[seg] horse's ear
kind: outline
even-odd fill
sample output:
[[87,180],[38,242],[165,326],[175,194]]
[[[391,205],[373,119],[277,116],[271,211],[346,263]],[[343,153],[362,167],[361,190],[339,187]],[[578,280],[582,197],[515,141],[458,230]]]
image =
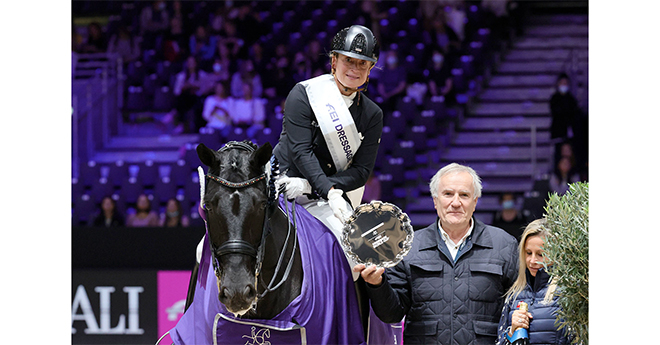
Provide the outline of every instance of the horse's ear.
[[272,153],[272,147],[270,143],[266,142],[253,153],[252,158],[253,162],[255,162],[257,166],[262,166],[266,165],[269,161],[271,157]]
[[196,150],[199,158],[202,163],[207,166],[210,167],[214,166],[217,160],[216,157],[215,152],[202,143],[201,143],[197,146]]

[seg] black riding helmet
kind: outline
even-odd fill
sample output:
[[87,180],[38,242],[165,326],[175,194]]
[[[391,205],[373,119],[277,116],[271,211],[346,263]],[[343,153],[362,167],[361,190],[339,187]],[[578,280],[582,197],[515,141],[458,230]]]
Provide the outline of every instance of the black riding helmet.
[[380,47],[375,37],[370,29],[360,25],[353,25],[339,31],[333,38],[331,49],[331,53],[339,53],[351,57],[366,60],[375,63],[378,59]]

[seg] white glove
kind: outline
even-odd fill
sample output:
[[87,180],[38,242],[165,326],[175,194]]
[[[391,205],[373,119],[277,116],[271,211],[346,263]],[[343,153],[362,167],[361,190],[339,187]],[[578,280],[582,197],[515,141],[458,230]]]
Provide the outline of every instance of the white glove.
[[289,199],[293,199],[304,194],[311,194],[312,190],[311,186],[307,180],[302,178],[291,177],[285,176],[281,176],[276,182],[276,187],[278,191],[283,183],[287,186],[285,188],[286,197]]
[[348,208],[347,203],[342,197],[343,191],[335,188],[336,189],[331,189],[328,193],[328,202],[334,214],[334,216],[338,218],[343,224],[350,217],[351,213]]

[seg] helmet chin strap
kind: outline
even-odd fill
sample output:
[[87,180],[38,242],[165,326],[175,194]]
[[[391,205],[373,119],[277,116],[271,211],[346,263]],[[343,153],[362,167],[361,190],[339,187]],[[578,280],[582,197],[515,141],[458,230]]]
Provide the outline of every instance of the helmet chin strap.
[[340,81],[335,73],[332,73],[336,81],[340,84],[343,89],[344,92],[348,92],[349,91],[352,93],[358,91],[362,91],[366,88],[362,88],[362,86],[361,86],[357,88],[351,88],[346,86]]

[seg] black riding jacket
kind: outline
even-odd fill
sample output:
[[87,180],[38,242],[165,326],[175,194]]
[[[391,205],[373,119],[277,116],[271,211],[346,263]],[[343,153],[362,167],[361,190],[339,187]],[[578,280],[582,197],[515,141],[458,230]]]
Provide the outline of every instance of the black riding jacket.
[[316,193],[325,198],[328,192],[333,186],[345,192],[364,186],[373,169],[378,151],[383,125],[383,113],[379,106],[361,92],[357,95],[349,109],[358,131],[361,135],[362,141],[360,147],[354,155],[349,168],[341,172],[337,172],[335,165],[308,99],[305,87],[299,82],[290,92],[285,102],[284,115],[282,130],[278,143],[274,149],[274,153],[280,164],[280,170],[290,177],[298,177],[307,179]]

